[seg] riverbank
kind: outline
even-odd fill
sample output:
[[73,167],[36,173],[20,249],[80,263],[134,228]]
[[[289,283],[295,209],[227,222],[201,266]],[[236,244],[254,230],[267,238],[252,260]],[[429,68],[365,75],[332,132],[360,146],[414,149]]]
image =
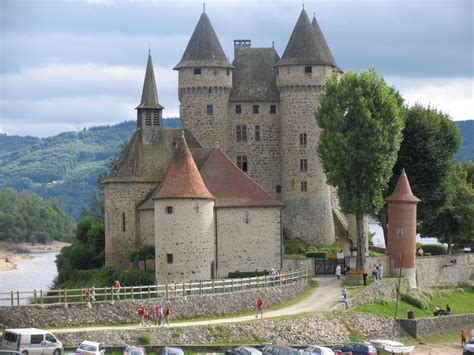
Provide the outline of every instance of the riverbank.
[[44,253],[59,252],[64,247],[71,244],[59,241],[54,241],[50,244],[12,243],[0,242],[0,271],[6,271],[16,269],[19,263],[32,259],[31,253]]

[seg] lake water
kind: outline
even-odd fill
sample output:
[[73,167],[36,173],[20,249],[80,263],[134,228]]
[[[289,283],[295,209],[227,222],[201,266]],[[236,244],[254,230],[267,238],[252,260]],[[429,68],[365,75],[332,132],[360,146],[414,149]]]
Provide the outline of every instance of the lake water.
[[35,289],[38,290],[48,290],[51,286],[54,279],[57,275],[57,271],[55,262],[55,257],[58,253],[53,252],[49,253],[32,253],[33,259],[28,260],[18,263],[17,268],[12,270],[0,272],[0,291],[1,293],[13,291],[31,291]]
[[[375,223],[369,223],[368,228],[369,226],[369,231],[374,232],[375,232],[375,237],[374,235],[373,241],[375,246],[384,247],[385,247],[385,243],[383,234],[383,230],[381,226]],[[434,243],[438,243],[437,239],[435,238],[422,238],[418,235],[417,234],[416,240],[417,242],[425,244]]]

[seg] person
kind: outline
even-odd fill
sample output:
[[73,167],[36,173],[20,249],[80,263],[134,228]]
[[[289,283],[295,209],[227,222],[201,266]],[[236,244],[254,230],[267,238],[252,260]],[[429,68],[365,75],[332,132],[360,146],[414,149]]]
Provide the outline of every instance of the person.
[[384,268],[381,262],[378,267],[378,279],[381,280],[382,280],[383,275],[384,271]]
[[144,321],[144,308],[143,304],[140,304],[137,311],[138,314],[140,319],[140,325],[144,325],[145,324]]
[[341,274],[341,266],[338,264],[336,267],[335,274],[338,280],[339,278],[340,280]]
[[345,305],[346,308],[348,308],[347,297],[347,291],[345,286],[342,291],[341,297],[342,301]]
[[149,317],[148,311],[146,307],[144,305],[143,310],[143,325],[146,326],[148,325]]
[[271,275],[270,273],[272,284],[273,285],[275,285],[276,277],[276,273],[275,269],[272,268]]
[[372,270],[372,275],[374,279],[374,281],[377,281],[378,268],[376,264],[374,264]]
[[96,301],[96,296],[95,287],[93,284],[91,290],[90,294],[91,296],[91,301],[94,302]]
[[165,321],[168,326],[170,325],[169,321],[170,309],[169,305],[166,305],[166,306],[163,312],[164,323],[165,323]]
[[84,295],[86,298],[87,302],[87,306],[89,307],[91,306],[90,297],[90,292],[89,288],[85,288],[84,291]]
[[461,343],[463,347],[465,346],[466,342],[466,335],[464,329],[462,329],[460,335],[461,339]]
[[117,280],[116,280],[113,287],[114,289],[115,296],[117,300],[120,300],[120,296],[119,295],[121,287],[122,287],[119,281]]
[[256,313],[255,317],[258,318],[258,314],[260,313],[262,319],[263,317],[263,308],[265,304],[265,302],[262,296],[260,296],[257,301],[256,304]]
[[156,323],[154,324],[157,326],[161,326],[162,324],[163,311],[163,307],[162,306],[158,304],[155,308]]
[[445,310],[445,315],[450,315],[451,313],[451,309],[449,305],[447,303]]
[[434,313],[433,311],[434,316],[436,316],[440,315],[441,310],[438,304],[435,306]]
[[367,283],[368,275],[366,271],[364,271],[363,276],[363,280],[364,286],[367,286]]
[[169,285],[169,289],[171,294],[173,294],[173,297],[176,297],[176,285],[174,281],[170,281],[172,282]]

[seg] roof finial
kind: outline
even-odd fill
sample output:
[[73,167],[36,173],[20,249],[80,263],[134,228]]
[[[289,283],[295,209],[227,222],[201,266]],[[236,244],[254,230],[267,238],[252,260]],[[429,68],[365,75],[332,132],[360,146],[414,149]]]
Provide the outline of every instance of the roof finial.
[[304,9],[304,2],[302,5],[303,11]]
[[313,18],[315,18],[315,12],[313,12]]
[[151,54],[151,45],[149,41],[149,57]]
[[205,3],[203,3],[203,13],[205,13]]
[[272,41],[272,48],[274,48],[274,41]]
[[406,176],[406,173],[404,168],[402,168],[401,176]]

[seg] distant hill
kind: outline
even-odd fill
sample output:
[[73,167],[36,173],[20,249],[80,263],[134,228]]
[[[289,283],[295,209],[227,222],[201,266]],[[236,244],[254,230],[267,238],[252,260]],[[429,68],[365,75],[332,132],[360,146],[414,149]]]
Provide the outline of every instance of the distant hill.
[[462,144],[456,156],[456,160],[459,161],[469,160],[474,161],[474,120],[468,120],[464,121],[458,121],[456,122],[460,128],[463,139]]
[[[107,169],[113,157],[117,155],[120,147],[124,142],[128,142],[136,127],[136,121],[127,121],[116,125],[92,127],[79,132],[66,132],[52,137],[40,139],[32,137],[8,136],[4,134],[0,134],[0,187],[12,187],[18,190],[25,190],[34,192],[45,198],[56,197],[68,213],[75,218],[79,217],[82,208],[88,207],[92,196],[97,187],[97,175]],[[181,119],[164,119],[164,127],[181,128]]]

